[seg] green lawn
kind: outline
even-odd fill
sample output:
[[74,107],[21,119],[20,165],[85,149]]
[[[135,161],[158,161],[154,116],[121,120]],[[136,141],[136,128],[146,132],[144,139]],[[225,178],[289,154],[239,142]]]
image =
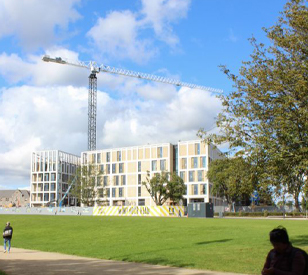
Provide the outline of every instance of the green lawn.
[[280,224],[287,228],[293,244],[308,251],[308,221],[235,219],[204,219],[129,217],[97,217],[75,216],[54,216],[0,215],[0,224],[4,225],[6,221],[10,221],[14,229],[12,245],[15,247],[55,252],[106,259],[140,262],[154,264],[174,266],[189,268],[244,273],[260,274],[266,255],[271,247],[268,238],[269,231]]

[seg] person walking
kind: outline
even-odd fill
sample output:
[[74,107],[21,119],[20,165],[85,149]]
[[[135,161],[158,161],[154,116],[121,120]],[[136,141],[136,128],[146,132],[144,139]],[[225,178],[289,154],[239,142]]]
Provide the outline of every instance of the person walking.
[[307,274],[308,269],[306,265],[308,264],[306,261],[307,257],[307,253],[299,248],[293,247],[290,241],[289,242],[289,237],[285,228],[281,226],[277,228],[273,229],[270,233],[270,241],[273,247],[273,248],[268,254],[262,271],[262,275],[300,275]]
[[[10,226],[10,222],[8,222],[7,221],[6,226],[3,231],[4,245],[4,253],[8,252],[9,253],[10,253],[11,245],[11,241],[13,233],[13,228]],[[6,249],[7,248],[9,249]]]

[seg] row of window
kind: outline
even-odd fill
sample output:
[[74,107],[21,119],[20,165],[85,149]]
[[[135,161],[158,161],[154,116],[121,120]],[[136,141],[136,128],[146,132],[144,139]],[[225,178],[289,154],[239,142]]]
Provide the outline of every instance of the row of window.
[[[206,157],[204,156],[200,157],[191,157],[190,159],[191,163],[190,168],[206,168]],[[187,169],[187,158],[181,158],[181,169]]]
[[[32,182],[55,181],[56,181],[56,173],[41,173],[37,174],[32,174]],[[58,180],[62,180],[62,182],[68,182],[70,180],[72,176],[68,175],[69,174],[64,174],[58,173]]]
[[[204,170],[198,170],[196,171],[188,171],[189,178],[188,179],[189,182],[194,182],[196,181],[201,182],[205,180],[205,175]],[[180,177],[184,180],[182,181],[186,182],[186,171],[180,171]],[[196,177],[197,175],[197,179]]]
[[[111,172],[112,174],[121,173],[119,174],[124,173],[124,163],[113,163],[112,165],[108,164],[104,165],[104,164],[99,165],[99,172],[105,174],[110,174],[110,167],[112,172]],[[159,161],[161,171],[165,171],[167,167],[166,166],[166,161],[167,160],[163,159]],[[157,171],[158,169],[157,164],[157,160],[152,160],[151,167],[152,171]],[[142,162],[140,161],[138,161],[138,172],[142,172]]]
[[[84,153],[83,158],[83,163],[86,164],[89,162],[90,163],[96,163],[98,164],[102,162],[102,153],[92,154],[87,155],[87,153]],[[163,147],[158,147],[157,150],[157,158],[162,158],[163,156]],[[122,153],[121,151],[117,151],[117,155],[116,160],[117,162],[122,161]],[[111,158],[111,152],[106,152],[105,161],[106,162],[110,162]]]

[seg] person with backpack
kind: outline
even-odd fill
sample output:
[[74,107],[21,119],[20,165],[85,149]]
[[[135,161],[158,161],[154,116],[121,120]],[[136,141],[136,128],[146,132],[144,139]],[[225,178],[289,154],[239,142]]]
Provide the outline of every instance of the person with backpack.
[[11,245],[11,241],[13,233],[13,229],[10,225],[10,222],[8,222],[7,221],[6,226],[3,231],[4,245],[4,252],[5,254],[7,250],[6,249],[7,243],[8,245],[8,253],[10,253]]
[[292,246],[292,244],[290,243],[287,231],[284,227],[280,226],[271,231],[269,234],[270,238],[270,241],[273,246],[273,248],[268,254],[262,271],[262,275],[307,275],[308,268],[307,263],[308,256],[306,252],[298,248]]

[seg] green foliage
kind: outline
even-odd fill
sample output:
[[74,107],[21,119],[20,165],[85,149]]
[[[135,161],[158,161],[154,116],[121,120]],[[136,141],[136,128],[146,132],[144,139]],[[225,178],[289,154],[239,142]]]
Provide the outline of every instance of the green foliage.
[[164,172],[154,174],[154,175],[151,179],[148,171],[148,175],[146,179],[146,182],[142,182],[142,183],[146,188],[153,200],[154,200],[155,204],[160,206],[164,204],[168,198],[167,193],[167,191],[168,173]]
[[213,193],[225,198],[231,209],[231,203],[237,203],[241,201],[247,201],[256,187],[256,182],[254,177],[252,177],[252,166],[244,158],[240,157],[236,157],[232,158],[225,158],[216,160],[210,163],[208,173],[207,171],[207,176],[209,180],[213,185],[212,191]]
[[63,253],[95,258],[174,266],[198,269],[247,274],[259,274],[262,268],[267,254],[271,247],[268,234],[271,230],[279,225],[286,227],[289,233],[292,244],[308,251],[308,237],[302,232],[308,225],[308,221],[304,220],[299,221],[260,219],[215,219],[173,218],[120,217],[62,216],[16,215],[0,215],[0,219],[5,222],[9,220],[14,228],[13,247]]
[[172,173],[170,176],[170,180],[168,180],[167,185],[167,196],[173,204],[179,204],[179,202],[183,199],[183,195],[186,194],[186,186],[184,183],[183,179],[175,173]]
[[299,195],[307,183],[308,169],[308,76],[307,72],[308,62],[308,9],[306,0],[290,0],[286,5],[277,23],[273,26],[264,30],[270,42],[269,47],[257,42],[255,38],[250,39],[254,50],[249,61],[244,61],[238,75],[233,74],[223,65],[222,70],[234,84],[234,91],[226,95],[221,96],[223,111],[218,117],[217,126],[221,128],[221,134],[207,137],[208,140],[218,143],[228,142],[233,149],[241,148],[241,153],[247,157],[258,168],[257,172],[260,179],[260,185],[275,187],[276,192],[279,196],[285,191],[292,195],[295,202],[295,207],[299,209]]
[[76,175],[75,182],[72,188],[71,194],[78,199],[79,202],[86,206],[93,206],[98,194],[101,196],[105,195],[104,194],[104,190],[101,186],[99,190],[97,187],[96,178],[100,179],[100,177],[99,177],[102,173],[96,165],[89,164],[88,166],[79,167],[77,170]]
[[148,171],[148,175],[145,182],[141,182],[146,188],[156,205],[161,206],[169,199],[172,204],[178,204],[183,198],[183,196],[186,192],[186,187],[183,180],[175,173],[170,173],[166,172],[156,173],[151,179]]

